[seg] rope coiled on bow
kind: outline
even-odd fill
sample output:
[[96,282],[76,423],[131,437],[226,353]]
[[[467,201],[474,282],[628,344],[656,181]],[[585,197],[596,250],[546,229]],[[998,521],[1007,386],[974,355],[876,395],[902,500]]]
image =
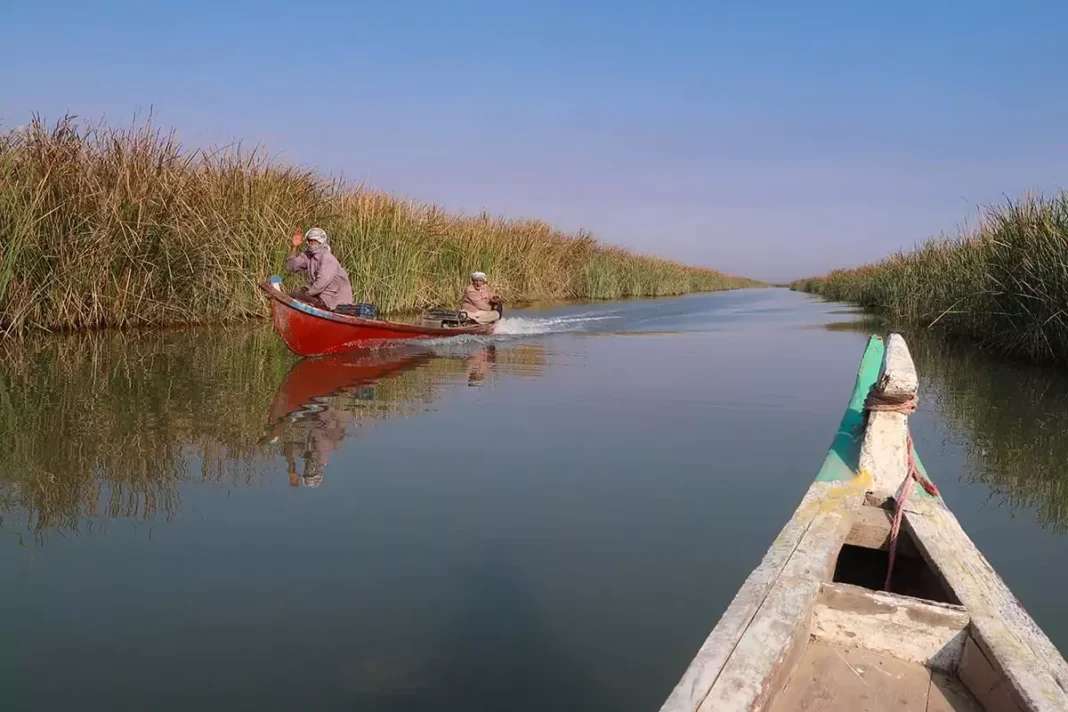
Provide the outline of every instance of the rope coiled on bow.
[[[894,564],[900,527],[906,503],[912,490],[912,480],[918,482],[931,496],[939,497],[938,488],[919,470],[916,462],[912,437],[906,425],[907,472],[895,496],[895,508],[891,526],[890,539],[888,546],[889,562],[883,589],[889,591]],[[867,412],[896,412],[906,416],[915,412],[917,408],[917,396],[902,398],[891,397],[878,392],[874,384],[866,399],[864,407]]]

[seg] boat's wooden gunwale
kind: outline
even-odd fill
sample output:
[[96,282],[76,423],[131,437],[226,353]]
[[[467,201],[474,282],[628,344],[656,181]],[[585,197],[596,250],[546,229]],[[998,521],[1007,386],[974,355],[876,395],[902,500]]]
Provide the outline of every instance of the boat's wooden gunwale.
[[[883,353],[882,340],[870,339],[859,369],[852,396],[820,471],[791,518],[776,538],[760,563],[745,581],[661,708],[661,712],[693,712],[706,703],[719,682],[729,660],[735,658],[737,673],[749,680],[730,703],[740,709],[753,709],[758,700],[774,692],[771,678],[776,670],[790,667],[781,647],[797,643],[797,631],[805,624],[816,599],[825,571],[810,575],[806,586],[782,580],[782,573],[816,519],[838,509],[839,502],[830,501],[831,493],[843,494],[843,481],[852,483],[853,501],[846,502],[846,507],[859,506],[866,490],[866,483],[854,481],[864,398],[878,375]],[[760,610],[765,611],[765,619],[779,630],[788,632],[788,640],[778,641],[779,649],[768,648],[769,641],[736,655],[736,651]],[[823,526],[811,533],[819,538],[826,557],[833,556],[841,545],[838,532],[844,541],[848,527],[838,530],[828,526],[833,536],[828,536]],[[784,596],[793,589],[789,600],[768,598],[777,583]],[[725,678],[718,689],[726,690]]]
[[955,516],[940,502],[933,502],[905,512],[903,527],[912,537],[924,557],[966,608],[971,619],[971,636],[997,671],[1004,676],[1007,688],[1020,709],[1047,712],[1068,710],[1068,664],[1046,635],[1033,620],[961,527]]
[[[929,670],[931,701],[938,694],[939,680],[957,678],[986,709],[1031,712],[1068,712],[1068,664],[986,561],[939,497],[931,497],[915,484],[904,513],[903,531],[914,540],[898,552],[921,556],[962,605],[956,606],[872,591],[863,592],[829,582],[838,551],[846,540],[885,549],[886,513],[875,508],[892,502],[906,472],[909,454],[907,416],[896,412],[872,412],[861,432],[856,431],[856,409],[874,383],[878,393],[899,401],[915,397],[919,381],[903,338],[892,334],[885,346],[879,337],[870,338],[843,424],[813,485],[755,570],[749,576],[661,708],[662,712],[765,710],[783,688],[810,638],[849,649],[850,643],[834,636],[862,641],[856,647],[872,653],[883,653]],[[859,611],[833,612],[825,604],[828,590],[855,596],[875,606],[885,618],[881,639],[866,646],[860,633],[872,633],[879,623],[857,617]],[[858,521],[863,526],[855,535],[851,530]],[[911,452],[921,472],[923,463]],[[931,626],[915,625],[926,618]]]

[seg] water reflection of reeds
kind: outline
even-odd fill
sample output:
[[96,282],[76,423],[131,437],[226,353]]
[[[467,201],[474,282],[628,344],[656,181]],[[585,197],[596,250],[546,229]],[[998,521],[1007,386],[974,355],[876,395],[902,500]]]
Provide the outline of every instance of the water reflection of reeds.
[[[46,531],[81,531],[99,518],[171,519],[179,509],[182,482],[235,487],[257,484],[292,432],[309,426],[307,420],[275,412],[280,394],[299,367],[307,374],[309,362],[296,362],[268,328],[232,330],[198,329],[131,334],[88,334],[38,339],[0,356],[5,364],[0,375],[0,433],[6,445],[0,452],[0,525],[11,531],[30,531],[39,538]],[[415,414],[432,402],[444,384],[466,382],[491,352],[495,368],[535,375],[544,361],[541,349],[529,344],[500,348],[475,344],[464,353],[443,358],[427,352],[376,357],[398,365],[355,383],[340,382],[329,374],[305,390],[315,409],[343,413],[357,423]],[[279,438],[265,437],[273,426]]]
[[1062,533],[1068,528],[1068,475],[1064,472],[1068,458],[1068,432],[1063,427],[1068,418],[1068,375],[1054,369],[996,361],[968,346],[912,337],[910,347],[928,397],[935,401],[938,412],[952,428],[968,438],[967,461],[970,480],[989,486],[1008,506],[1034,509],[1041,525]]

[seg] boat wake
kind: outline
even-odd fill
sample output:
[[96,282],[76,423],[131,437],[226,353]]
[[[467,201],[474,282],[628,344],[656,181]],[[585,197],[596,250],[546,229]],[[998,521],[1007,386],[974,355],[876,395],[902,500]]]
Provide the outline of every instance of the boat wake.
[[580,314],[548,318],[506,317],[498,321],[493,333],[489,335],[462,335],[421,340],[419,345],[431,348],[436,353],[441,353],[474,345],[505,342],[529,336],[546,335],[558,333],[578,332],[588,330],[596,323],[619,318],[614,316]]
[[585,330],[594,323],[619,318],[615,316],[598,316],[578,314],[574,315],[548,318],[504,317],[498,322],[494,331],[494,335],[534,335],[581,331]]

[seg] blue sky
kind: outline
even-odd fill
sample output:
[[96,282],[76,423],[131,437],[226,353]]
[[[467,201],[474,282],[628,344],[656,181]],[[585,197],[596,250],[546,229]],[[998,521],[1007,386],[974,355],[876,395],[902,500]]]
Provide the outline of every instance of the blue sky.
[[1068,2],[649,2],[344,2],[336,1],[207,3],[0,1],[0,22],[7,30],[0,57],[0,121],[5,128],[20,125],[35,111],[52,120],[67,112],[124,123],[152,108],[158,125],[173,128],[191,146],[241,139],[262,143],[280,157],[454,209],[543,218],[566,229],[587,228],[607,242],[775,281],[868,261],[973,219],[977,207],[1031,190],[1050,192],[1068,184]]

